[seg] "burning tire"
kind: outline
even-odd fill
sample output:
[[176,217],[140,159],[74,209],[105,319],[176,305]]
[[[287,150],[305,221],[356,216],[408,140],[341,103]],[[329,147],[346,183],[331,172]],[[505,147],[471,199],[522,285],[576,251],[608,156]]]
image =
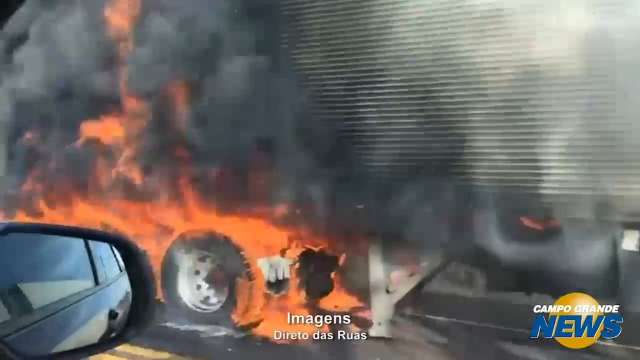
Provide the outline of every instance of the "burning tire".
[[243,277],[252,278],[251,270],[245,258],[239,248],[226,236],[213,232],[190,232],[180,235],[174,242],[167,252],[163,260],[161,272],[163,294],[170,316],[195,323],[202,323],[233,327],[232,314],[236,305],[236,280]]

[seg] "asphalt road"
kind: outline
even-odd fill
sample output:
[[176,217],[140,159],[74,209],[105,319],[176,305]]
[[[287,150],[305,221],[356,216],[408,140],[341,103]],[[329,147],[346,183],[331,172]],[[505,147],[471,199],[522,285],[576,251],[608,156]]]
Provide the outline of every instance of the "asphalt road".
[[[536,342],[529,340],[525,323],[518,323],[525,313],[521,307],[500,302],[472,301],[454,296],[429,296],[429,301],[421,302],[418,308],[412,305],[395,319],[393,326],[394,339],[390,340],[371,339],[360,341],[335,340],[310,342],[296,345],[279,345],[237,333],[220,327],[173,323],[158,324],[132,343],[94,358],[99,360],[192,359],[259,360],[263,359],[346,360],[421,360],[426,359],[521,360],[559,360],[640,359],[640,347],[626,344],[600,343],[586,350],[575,351],[563,348],[554,341]],[[460,306],[467,310],[461,313]]]

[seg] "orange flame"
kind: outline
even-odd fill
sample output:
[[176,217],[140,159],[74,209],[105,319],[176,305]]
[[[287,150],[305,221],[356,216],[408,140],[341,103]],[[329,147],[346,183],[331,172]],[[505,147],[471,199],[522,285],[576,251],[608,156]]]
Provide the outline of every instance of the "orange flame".
[[[271,337],[275,330],[313,332],[319,329],[311,325],[288,325],[286,314],[307,315],[312,311],[302,290],[297,286],[298,280],[293,271],[290,289],[286,294],[275,296],[267,293],[266,282],[257,266],[258,258],[282,254],[285,248],[290,256],[295,256],[307,245],[327,247],[331,243],[328,239],[313,234],[309,229],[278,226],[271,219],[280,218],[291,210],[286,205],[268,206],[263,204],[240,215],[221,214],[213,204],[207,203],[194,191],[189,181],[189,154],[187,149],[180,147],[174,148],[181,174],[175,183],[179,189],[162,187],[168,184],[153,183],[147,179],[136,160],[142,135],[151,119],[150,105],[145,101],[131,92],[128,85],[129,69],[126,62],[134,47],[134,30],[141,13],[141,0],[109,0],[104,12],[107,33],[117,46],[121,110],[81,123],[75,146],[83,146],[92,138],[111,148],[117,160],[101,156],[94,164],[93,175],[87,193],[81,194],[68,189],[56,189],[54,196],[65,198],[62,202],[49,202],[42,172],[35,169],[22,187],[24,193],[39,195],[37,215],[25,209],[20,209],[12,219],[18,221],[55,223],[116,230],[133,239],[148,252],[158,280],[163,257],[173,240],[185,232],[210,230],[225,234],[243,251],[256,277],[253,282],[242,278],[237,285],[237,302],[233,317],[239,325],[262,322],[251,331],[258,336]],[[174,111],[172,118],[177,129],[184,130],[189,117],[190,93],[187,82],[176,80],[165,89]],[[363,305],[358,299],[346,291],[339,276],[334,276],[335,290],[315,306],[330,311],[346,311]],[[129,199],[114,191],[119,178],[124,176],[142,188],[157,194],[177,193],[178,196],[156,196],[153,200]],[[256,198],[271,185],[269,166],[258,158],[258,169],[252,184]],[[28,132],[23,140],[30,143],[38,141],[38,133]],[[223,172],[217,170],[212,172],[213,176],[220,176]]]
[[117,144],[123,140],[125,135],[125,132],[119,117],[109,116],[105,116],[97,120],[88,120],[83,122],[80,127],[79,141],[78,144],[80,145],[91,139],[97,139],[106,145],[113,145]]
[[[275,330],[286,331],[313,332],[319,329],[311,325],[287,324],[287,312],[299,315],[311,315],[303,290],[298,289],[296,275],[292,273],[290,290],[286,294],[278,296],[267,295],[266,282],[257,266],[257,261],[260,257],[277,255],[282,249],[291,247],[291,237],[300,237],[301,231],[281,228],[256,215],[221,215],[214,209],[202,203],[191,189],[185,186],[181,191],[183,195],[180,203],[166,199],[162,201],[142,202],[120,199],[104,199],[99,191],[95,197],[88,198],[72,195],[70,201],[64,206],[49,206],[44,200],[39,203],[40,216],[33,216],[22,210],[17,213],[13,220],[28,222],[32,221],[64,224],[100,228],[115,229],[136,240],[149,254],[158,279],[159,271],[163,257],[173,240],[184,232],[210,230],[228,235],[244,252],[254,274],[258,275],[255,281],[239,283],[234,320],[241,325],[262,321],[257,327],[252,330],[254,334],[268,338],[273,336]],[[359,300],[345,291],[340,278],[335,276],[336,290],[319,302],[318,307],[330,311],[344,312],[363,306]],[[304,240],[313,244],[320,242],[328,243],[327,239],[317,238],[302,231]],[[303,244],[294,244],[291,255],[302,249]]]
[[141,12],[141,0],[110,0],[107,4],[104,11],[104,16],[107,26],[107,31],[111,38],[115,41],[119,48],[119,54],[122,60],[130,53],[134,46],[133,32],[139,16]]

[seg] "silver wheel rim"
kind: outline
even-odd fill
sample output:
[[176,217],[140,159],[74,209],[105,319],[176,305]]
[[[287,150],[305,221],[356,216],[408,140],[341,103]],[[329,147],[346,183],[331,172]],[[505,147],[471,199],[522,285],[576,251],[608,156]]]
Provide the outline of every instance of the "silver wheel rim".
[[229,295],[229,284],[223,281],[215,281],[216,277],[211,275],[215,272],[220,273],[221,271],[219,265],[216,261],[214,255],[193,249],[181,248],[176,251],[178,269],[177,280],[177,289],[178,295],[184,304],[191,309],[197,312],[204,313],[211,313],[217,311],[223,306]]

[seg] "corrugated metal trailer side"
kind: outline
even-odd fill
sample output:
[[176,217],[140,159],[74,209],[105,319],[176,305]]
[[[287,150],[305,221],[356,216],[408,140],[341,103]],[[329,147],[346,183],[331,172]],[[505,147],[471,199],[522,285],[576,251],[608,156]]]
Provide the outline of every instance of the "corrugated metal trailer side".
[[574,204],[572,211],[600,201],[613,205],[616,215],[634,216],[640,195],[640,168],[636,93],[640,55],[640,3],[632,0],[500,0],[285,0],[283,7],[288,29],[282,36],[282,45],[291,56],[295,68],[316,100],[315,116],[340,122],[342,136],[348,138],[371,177],[393,181],[405,179],[418,172],[449,176],[462,184],[540,195],[546,201]]

